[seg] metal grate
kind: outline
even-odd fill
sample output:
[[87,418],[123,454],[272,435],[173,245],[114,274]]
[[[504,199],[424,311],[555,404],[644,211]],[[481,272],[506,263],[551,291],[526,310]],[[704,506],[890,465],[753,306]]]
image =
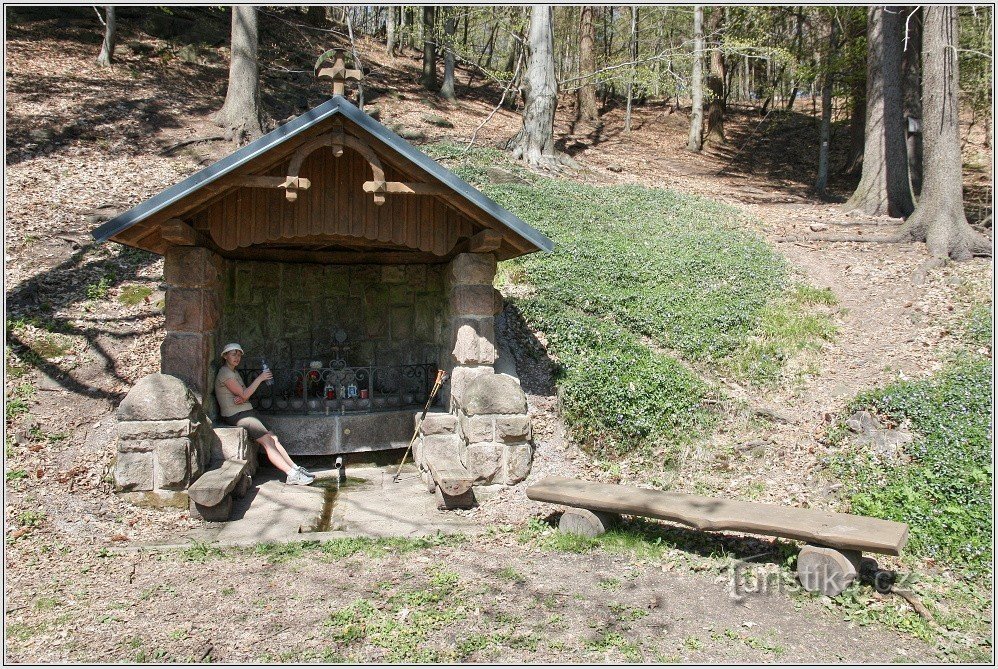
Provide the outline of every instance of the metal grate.
[[[313,367],[308,365],[292,368],[271,369],[274,375],[273,382],[262,384],[253,396],[253,404],[259,411],[275,413],[306,414],[323,414],[357,412],[363,413],[424,405],[432,388],[437,368],[432,363],[391,366],[375,366],[350,367],[336,362],[330,367]],[[248,386],[262,372],[262,368],[237,369]]]

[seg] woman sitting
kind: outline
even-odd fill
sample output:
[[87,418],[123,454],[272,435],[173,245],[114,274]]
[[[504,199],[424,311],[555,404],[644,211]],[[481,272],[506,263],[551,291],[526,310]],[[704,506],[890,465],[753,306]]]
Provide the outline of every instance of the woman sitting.
[[270,370],[263,371],[247,388],[243,383],[241,376],[236,370],[243,356],[243,350],[238,343],[230,343],[223,348],[222,355],[225,363],[218,371],[215,382],[215,391],[222,419],[226,424],[246,429],[252,439],[263,446],[269,460],[274,466],[287,475],[286,483],[293,485],[308,485],[314,481],[315,476],[303,468],[295,464],[274,433],[265,426],[250,402],[250,398],[263,382],[274,378]]

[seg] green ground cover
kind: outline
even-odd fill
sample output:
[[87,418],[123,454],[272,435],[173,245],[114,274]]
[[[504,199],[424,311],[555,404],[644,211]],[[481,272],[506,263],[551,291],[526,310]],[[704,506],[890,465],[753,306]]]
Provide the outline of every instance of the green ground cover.
[[547,337],[548,351],[558,357],[564,414],[576,437],[597,454],[615,456],[705,436],[718,419],[712,408],[720,392],[707,378],[719,372],[757,384],[777,382],[789,358],[833,336],[829,318],[813,313],[813,307],[835,301],[829,292],[795,284],[785,260],[746,227],[747,220],[736,209],[705,198],[634,185],[592,186],[567,180],[541,177],[511,164],[501,152],[481,148],[465,154],[457,147],[435,144],[428,152],[510,211],[550,237],[557,246],[551,254],[534,254],[502,264],[499,279],[530,288],[529,295],[511,299],[529,325]]

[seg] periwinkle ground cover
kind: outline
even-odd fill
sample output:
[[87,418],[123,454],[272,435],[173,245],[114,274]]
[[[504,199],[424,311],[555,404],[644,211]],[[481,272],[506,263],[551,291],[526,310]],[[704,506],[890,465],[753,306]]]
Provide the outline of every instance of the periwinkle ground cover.
[[[812,324],[807,306],[828,300],[831,294],[813,300],[815,292],[795,292],[787,263],[760,238],[748,231],[743,215],[733,208],[705,198],[636,185],[592,186],[561,179],[541,177],[511,164],[502,152],[481,148],[464,153],[458,146],[434,145],[429,152],[491,198],[551,238],[557,247],[551,254],[534,254],[505,263],[500,272],[532,287],[529,296],[512,300],[530,326],[546,335],[549,352],[556,355],[565,416],[576,437],[601,455],[621,455],[643,447],[703,437],[718,420],[710,401],[720,394],[696,369],[712,368],[755,383],[774,382],[792,355],[832,335],[831,324],[820,318]],[[505,170],[497,180],[496,166]]]

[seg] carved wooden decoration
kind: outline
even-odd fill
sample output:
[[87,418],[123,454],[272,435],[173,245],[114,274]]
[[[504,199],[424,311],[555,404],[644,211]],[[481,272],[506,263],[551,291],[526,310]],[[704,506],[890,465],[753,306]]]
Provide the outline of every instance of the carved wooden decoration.
[[360,81],[363,77],[363,72],[355,69],[347,69],[345,65],[345,49],[333,49],[333,65],[317,69],[316,76],[320,79],[328,79],[333,82],[333,95],[343,95],[345,91],[345,84],[347,80],[351,80]]

